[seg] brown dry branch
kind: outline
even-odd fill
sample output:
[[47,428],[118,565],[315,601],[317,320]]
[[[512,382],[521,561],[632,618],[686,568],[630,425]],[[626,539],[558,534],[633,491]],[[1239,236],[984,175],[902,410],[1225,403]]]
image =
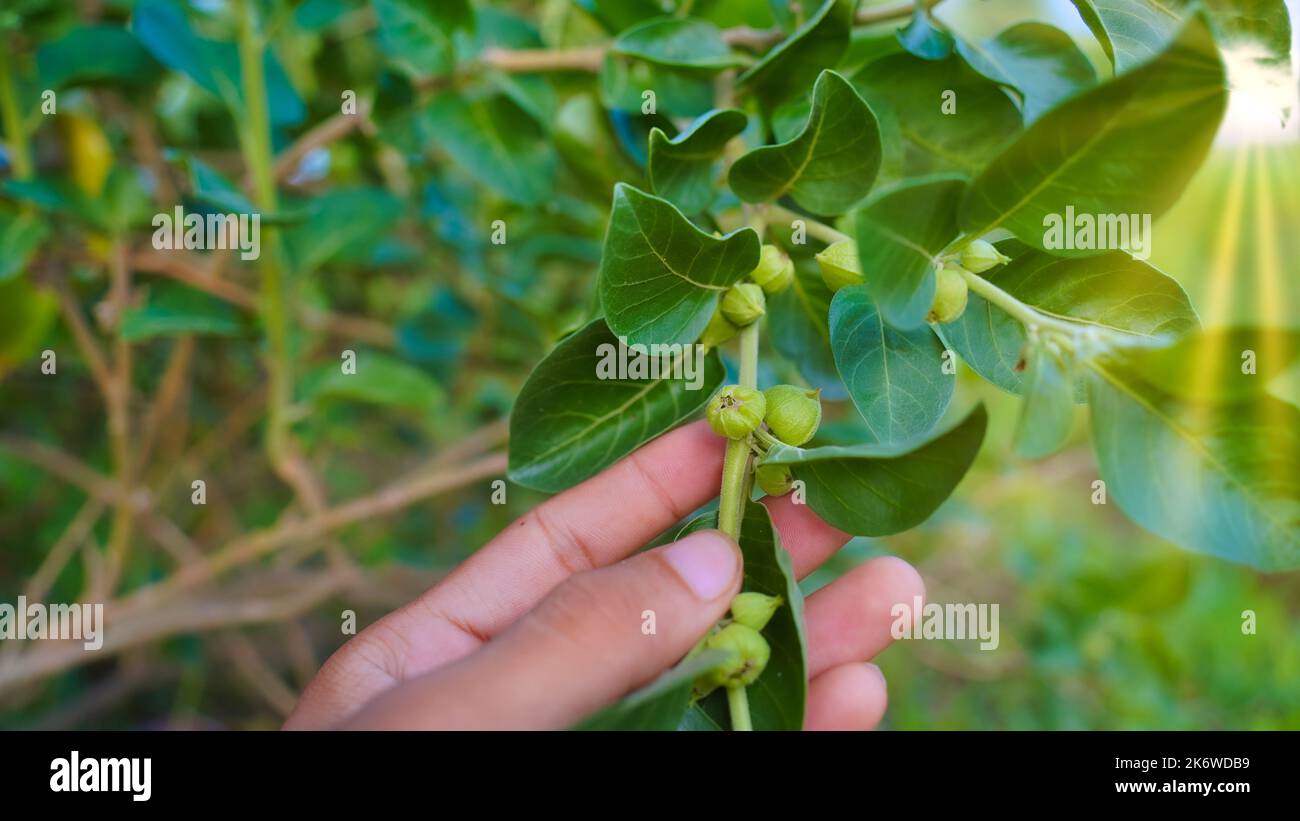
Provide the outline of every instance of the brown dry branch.
[[103,660],[129,649],[152,643],[174,635],[201,632],[249,624],[274,622],[298,616],[343,589],[354,580],[353,571],[328,570],[314,573],[297,572],[274,578],[262,577],[237,587],[194,594],[165,605],[137,612],[131,612],[112,601],[105,607],[103,645],[98,651],[87,651],[80,641],[42,641],[0,666],[0,694],[33,683],[55,674],[85,664]]
[[507,466],[504,453],[488,455],[464,466],[421,471],[394,482],[375,492],[306,518],[286,521],[276,527],[239,537],[205,558],[202,562],[184,567],[171,577],[136,591],[127,598],[122,607],[134,611],[144,610],[178,593],[195,588],[236,567],[257,559],[285,545],[318,538],[348,525],[394,512],[427,498],[503,472]]

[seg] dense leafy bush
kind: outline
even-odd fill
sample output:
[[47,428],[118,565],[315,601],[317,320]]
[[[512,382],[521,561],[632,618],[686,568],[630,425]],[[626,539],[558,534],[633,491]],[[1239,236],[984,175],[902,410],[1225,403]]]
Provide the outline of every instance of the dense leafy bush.
[[[1246,47],[1261,68],[1289,67],[1290,26],[1284,3],[1074,2],[1087,42],[1045,21],[1009,14],[997,31],[974,36],[927,3],[593,0],[501,4],[245,0],[187,8],[171,0],[107,3],[92,18],[43,0],[25,0],[1,15],[0,89],[9,173],[0,192],[0,368],[3,372],[5,533],[25,533],[33,548],[4,561],[15,593],[101,596],[115,615],[114,653],[177,673],[145,650],[184,633],[279,621],[301,676],[317,642],[295,619],[325,600],[400,601],[393,575],[440,542],[439,567],[454,562],[526,504],[588,478],[655,437],[705,412],[730,443],[717,506],[682,524],[731,532],[746,555],[746,590],[781,598],[762,630],[760,675],[717,678],[714,654],[691,658],[647,690],[593,719],[591,725],[800,727],[806,679],[800,588],[759,495],[792,492],[836,528],[872,540],[921,527],[973,468],[1000,482],[986,452],[1037,460],[1075,453],[1077,406],[1085,405],[1098,471],[1077,494],[1112,502],[1143,529],[1213,560],[1171,557],[1115,574],[1158,589],[1196,560],[1243,581],[1255,577],[1220,560],[1271,572],[1300,566],[1297,406],[1269,388],[1300,350],[1295,333],[1272,322],[1204,328],[1177,270],[1156,268],[1150,223],[1174,207],[1209,153],[1229,99],[1225,52]],[[157,218],[174,213],[260,215],[260,249],[175,248]],[[223,655],[280,712],[293,695],[265,660],[284,655],[227,630],[202,649]],[[56,700],[30,686],[93,658],[44,646],[0,665],[0,687]],[[602,373],[611,352],[634,357],[663,345],[678,374]],[[1071,598],[1051,645],[1082,646],[1076,616],[1093,608]],[[50,492],[34,478],[49,473],[80,493]],[[1046,565],[1037,534],[1022,561]],[[680,371],[699,352],[696,384]],[[378,517],[415,506],[398,525]]]

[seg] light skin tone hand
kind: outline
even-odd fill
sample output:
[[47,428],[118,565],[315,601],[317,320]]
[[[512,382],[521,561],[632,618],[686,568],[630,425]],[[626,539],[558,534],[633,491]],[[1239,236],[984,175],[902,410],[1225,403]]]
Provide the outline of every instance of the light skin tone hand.
[[[418,599],[377,621],[341,647],[311,681],[285,725],[286,729],[556,729],[568,727],[652,679],[681,659],[727,610],[742,581],[741,557],[735,543],[717,531],[700,531],[666,546],[638,553],[639,548],[718,494],[724,442],[701,421],[660,438],[595,477],[551,499],[519,519]],[[886,707],[886,680],[869,660],[890,644],[891,607],[925,594],[919,574],[899,558],[881,558],[864,563],[810,596],[805,603],[810,681],[805,726],[810,729],[872,729],[880,720]],[[765,500],[799,578],[808,575],[848,541],[848,535],[822,522],[806,505],[794,505],[788,497]],[[643,611],[656,611],[656,634],[642,634]]]

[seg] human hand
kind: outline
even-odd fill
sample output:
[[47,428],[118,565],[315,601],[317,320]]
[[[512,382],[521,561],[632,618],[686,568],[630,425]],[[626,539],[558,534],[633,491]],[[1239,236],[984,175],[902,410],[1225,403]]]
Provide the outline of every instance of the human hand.
[[[308,685],[285,729],[346,728],[371,729],[555,729],[567,727],[647,682],[682,658],[726,611],[742,582],[741,558],[735,543],[718,531],[696,532],[670,545],[630,555],[717,494],[725,443],[702,422],[666,434],[588,481],[554,497],[519,519],[418,599],[377,621],[337,650]],[[805,604],[810,682],[805,723],[807,729],[871,729],[881,720],[886,704],[886,685],[879,668],[865,662],[889,645],[892,605],[925,593],[918,572],[900,559],[889,557],[866,562],[810,596]],[[764,499],[799,577],[807,576],[850,538],[788,497]],[[656,634],[643,636],[641,614],[648,609],[657,613]]]

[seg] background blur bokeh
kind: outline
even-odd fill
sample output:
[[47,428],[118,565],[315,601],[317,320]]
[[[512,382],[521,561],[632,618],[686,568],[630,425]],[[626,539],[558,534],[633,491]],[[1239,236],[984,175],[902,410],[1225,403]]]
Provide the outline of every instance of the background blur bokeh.
[[[589,76],[493,77],[543,112],[516,135],[556,169],[555,184],[531,205],[514,204],[485,186],[441,149],[424,90],[393,71],[375,35],[374,10],[347,0],[257,3],[298,109],[273,125],[277,153],[336,115],[346,89],[371,108],[369,121],[304,153],[284,172],[280,201],[295,390],[288,410],[300,485],[270,466],[265,448],[265,343],[247,303],[200,294],[148,256],[148,230],[108,231],[70,206],[43,211],[50,237],[21,273],[0,279],[0,602],[12,602],[39,579],[53,601],[82,601],[102,576],[117,497],[106,407],[67,318],[70,304],[96,335],[112,297],[114,253],[130,264],[132,447],[149,501],[136,523],[113,598],[130,640],[87,658],[47,657],[17,676],[30,648],[0,642],[0,727],[275,727],[319,663],[342,642],[340,613],[354,609],[360,627],[413,596],[543,497],[511,485],[505,505],[493,505],[491,480],[503,477],[504,420],[522,380],[558,337],[588,315],[611,181],[640,178],[637,160],[615,138],[598,145],[565,142],[593,115]],[[974,642],[900,642],[879,661],[890,680],[891,728],[1300,728],[1300,574],[1266,574],[1180,549],[1141,530],[1113,507],[1091,502],[1096,469],[1081,413],[1072,446],[1041,463],[1016,459],[1009,447],[1019,400],[964,372],[956,405],[988,402],[992,427],[975,468],[930,522],[895,538],[855,541],[805,584],[808,591],[871,555],[895,553],[919,566],[932,601],[998,603],[1001,647],[982,653]],[[1178,205],[1156,224],[1153,263],[1182,282],[1207,325],[1249,321],[1300,328],[1300,154],[1294,113],[1236,100],[1213,154]],[[193,76],[142,55],[135,80],[62,78],[56,116],[36,118],[31,139],[37,178],[78,182],[74,154],[102,148],[109,181],[97,198],[109,211],[151,213],[237,196],[248,167],[238,118]],[[17,5],[22,24],[0,33],[18,89],[33,108],[61,55],[49,45],[89,22],[120,27],[132,16],[130,0],[68,4],[28,0]],[[307,520],[391,485],[408,488],[428,485],[398,506],[376,506],[325,536],[278,543],[161,602],[137,595],[198,561],[249,544],[248,535]],[[570,1],[479,3],[480,33],[521,48],[595,36]],[[1101,59],[1069,0],[947,0],[939,14],[954,29],[991,33],[1030,15],[1053,21]],[[238,2],[197,0],[172,6],[202,38],[233,41]],[[252,296],[259,268],[227,254],[194,254],[194,264]],[[343,350],[355,350],[371,376],[358,384],[334,379]],[[58,352],[58,376],[40,373],[40,351]],[[510,242],[490,244],[493,219],[508,221]],[[191,480],[206,480],[206,505],[191,505]],[[852,407],[840,401],[828,416],[851,426]],[[1241,632],[1246,609],[1257,614],[1256,635]],[[1300,375],[1278,388],[1300,397]],[[0,194],[11,220],[19,200]]]

